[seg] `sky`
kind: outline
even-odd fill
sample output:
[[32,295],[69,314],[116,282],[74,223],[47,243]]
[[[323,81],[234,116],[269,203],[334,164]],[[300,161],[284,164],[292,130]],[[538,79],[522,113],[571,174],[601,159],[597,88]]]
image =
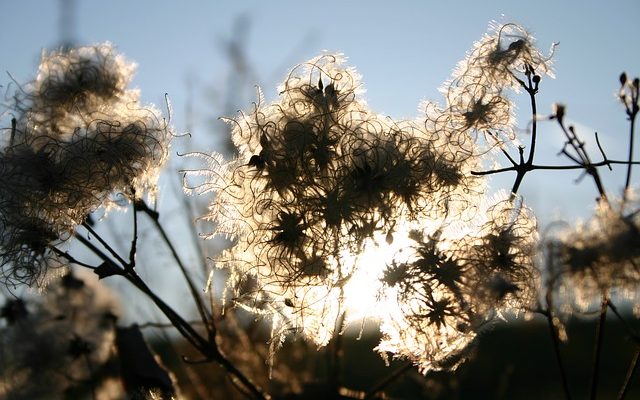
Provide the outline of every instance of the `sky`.
[[[167,92],[173,107],[172,119],[179,132],[190,131],[194,138],[207,137],[222,129],[217,118],[250,106],[255,97],[255,85],[262,87],[268,100],[277,96],[276,86],[293,66],[325,51],[344,53],[363,78],[368,103],[374,111],[397,118],[416,118],[421,100],[441,100],[438,89],[475,41],[486,32],[490,21],[515,22],[523,25],[537,38],[539,47],[546,51],[553,42],[560,42],[554,57],[556,80],[543,80],[539,97],[540,114],[550,113],[553,102],[566,103],[568,117],[587,141],[593,142],[593,132],[598,131],[608,156],[624,158],[628,127],[622,108],[615,98],[620,73],[625,70],[631,76],[640,76],[640,54],[638,50],[640,1],[542,1],[534,2],[500,1],[437,2],[433,1],[331,1],[317,2],[285,1],[102,1],[66,0],[72,4],[70,18],[76,23],[61,28],[61,0],[3,0],[0,30],[0,83],[5,89],[13,77],[17,82],[25,82],[34,76],[41,50],[57,48],[65,31],[80,45],[109,41],[139,66],[133,84],[141,90],[143,101],[162,105]],[[576,172],[536,172],[526,178],[522,193],[543,220],[589,215],[596,195],[593,185],[586,179],[576,186]],[[566,161],[556,155],[563,144],[556,126],[548,122],[540,128],[539,160],[557,164]],[[227,49],[230,42],[242,43],[248,72],[239,78],[239,67],[231,65]],[[623,170],[604,173],[611,192],[619,194]],[[519,105],[518,122],[524,128],[531,117],[525,99],[514,95]],[[513,176],[505,176],[492,182],[493,189],[510,187]]]

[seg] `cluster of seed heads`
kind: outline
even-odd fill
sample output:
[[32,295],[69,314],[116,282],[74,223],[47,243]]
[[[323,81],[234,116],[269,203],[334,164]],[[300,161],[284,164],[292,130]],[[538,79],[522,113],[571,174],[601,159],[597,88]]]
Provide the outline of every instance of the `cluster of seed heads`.
[[[348,301],[350,282],[362,273],[380,274],[376,289],[386,292],[377,297],[396,304],[395,316],[381,326],[385,337],[379,349],[412,359],[426,368],[435,367],[467,345],[481,326],[503,311],[520,310],[531,303],[537,278],[532,259],[535,221],[525,208],[505,199],[492,207],[479,206],[485,197],[485,182],[469,173],[478,168],[486,151],[478,142],[478,133],[514,133],[513,105],[503,92],[517,86],[515,76],[529,67],[541,73],[549,72],[548,61],[533,47],[531,37],[515,24],[494,28],[460,64],[444,90],[446,105],[425,104],[425,116],[411,121],[396,121],[372,112],[361,97],[361,82],[354,68],[345,67],[342,56],[322,55],[294,68],[279,89],[279,99],[267,105],[261,97],[253,109],[229,121],[239,156],[228,162],[218,155],[199,155],[209,163],[209,168],[188,173],[205,177],[192,185],[196,192],[216,192],[206,218],[216,223],[214,234],[225,234],[238,242],[216,261],[231,270],[230,286],[236,303],[257,313],[271,316],[276,338],[293,329],[322,346],[331,338],[336,322]],[[367,248],[391,246],[396,237],[412,237],[412,261],[390,260],[386,270],[357,260]],[[455,244],[450,236],[459,234]]]
[[128,198],[142,195],[149,190],[153,191],[160,167],[167,157],[171,131],[155,107],[139,105],[139,92],[127,89],[135,66],[116,53],[111,45],[106,44],[43,54],[36,78],[17,92],[8,108],[12,117],[11,129],[7,129],[5,145],[0,151],[0,268],[4,281],[12,283],[42,283],[44,271],[58,264],[49,247],[67,239],[78,225],[99,207],[108,205],[111,194],[122,193]]

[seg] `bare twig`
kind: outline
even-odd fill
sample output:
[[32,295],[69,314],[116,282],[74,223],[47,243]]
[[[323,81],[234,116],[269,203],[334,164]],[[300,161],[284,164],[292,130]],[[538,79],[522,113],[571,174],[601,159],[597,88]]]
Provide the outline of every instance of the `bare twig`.
[[126,269],[124,266],[128,264],[110,247],[108,243],[86,224],[83,224],[92,235],[96,237],[101,244],[112,254],[116,257],[121,264],[120,268],[101,250],[91,242],[82,236],[76,233],[76,238],[90,250],[95,254],[102,259],[104,263],[108,263],[113,265],[114,274],[121,275],[147,296],[156,305],[175,327],[184,338],[188,341],[204,356],[206,361],[213,361],[219,364],[228,374],[234,382],[239,382],[251,395],[254,399],[268,399],[269,397],[249,378],[240,371],[221,351],[214,340],[208,340],[204,338],[186,321],[166,303],[152,291],[133,269]]
[[556,358],[557,363],[560,371],[565,399],[571,400],[571,395],[566,374],[566,371],[563,363],[561,354],[560,349],[560,345],[558,335],[554,322],[553,318],[551,292],[547,291],[546,299],[548,310],[544,313],[543,313],[546,317],[548,325],[552,339],[554,351]]
[[173,244],[159,220],[159,216],[157,212],[149,208],[145,202],[140,200],[135,202],[136,211],[140,211],[144,212],[150,217],[165,243],[169,249],[187,284],[196,305],[201,318],[207,329],[210,334],[214,335],[215,328],[213,324],[213,319],[206,308],[202,299],[182,260]]
[[[578,137],[573,126],[565,127],[563,118],[559,117],[557,120],[560,127],[567,139],[566,145],[570,146],[574,151],[578,157],[577,159],[570,156],[566,149],[562,150],[564,154],[584,168],[585,172],[592,177],[600,196],[600,200],[608,204],[608,198],[597,169],[592,162],[586,150],[585,145]],[[606,160],[604,166],[611,162]]]
[[[635,121],[640,108],[638,103],[639,95],[638,79],[636,78],[631,86],[631,98],[629,99],[625,97],[623,101],[626,108],[627,115],[630,122],[629,139],[629,148],[628,159],[629,163],[627,169],[625,184],[623,195],[623,200],[626,200],[628,190],[630,183],[633,158],[635,127]],[[626,84],[626,74],[625,77],[625,81],[623,84],[623,91]],[[630,100],[630,104],[627,104],[626,100]]]
[[[113,248],[113,247],[108,244],[91,226],[91,225],[86,222],[83,222],[82,225],[91,235],[91,236],[95,237],[106,250],[124,267],[128,266],[130,264],[122,258]],[[76,235],[77,238],[81,235]],[[85,241],[89,242],[88,241],[85,237]],[[95,249],[91,248],[92,252]],[[90,247],[95,247],[94,245]],[[100,254],[95,254],[100,256]],[[85,244],[87,243],[82,243]]]
[[[607,159],[605,160],[585,165],[580,164],[578,165],[540,165],[532,164],[530,167],[530,171],[537,170],[570,170],[583,169],[592,167],[595,168],[605,166],[610,167],[611,164],[618,164],[627,165],[629,161],[611,160]],[[477,176],[491,175],[494,174],[512,171],[517,171],[518,167],[515,166],[485,171],[472,171],[471,174]],[[640,162],[634,160],[633,165],[640,165]]]
[[[164,329],[168,329],[175,328],[175,327],[172,323],[153,322],[149,321],[151,322],[147,322],[139,324],[138,325],[140,329],[153,328]],[[203,322],[199,320],[194,320],[196,321],[188,321],[189,324],[194,325],[199,325],[203,324]]]
[[337,320],[334,335],[333,351],[329,352],[330,356],[329,371],[329,384],[334,389],[334,393],[338,393],[340,385],[341,365],[341,360],[344,352],[343,345],[343,330],[346,312],[343,312]]
[[378,382],[365,394],[364,399],[372,399],[375,395],[383,390],[406,372],[413,367],[413,363],[409,362],[401,366],[395,370],[390,374],[380,381]]
[[627,394],[630,384],[635,373],[638,367],[640,356],[640,348],[635,353],[635,354],[629,366],[625,380],[618,396],[618,400],[623,400]]
[[135,266],[135,258],[137,251],[138,229],[138,222],[137,213],[135,208],[135,204],[134,202],[133,222],[133,229],[132,240],[130,248],[129,257],[129,267],[133,269]]
[[640,336],[634,328],[630,326],[626,319],[624,319],[618,310],[616,305],[615,305],[610,298],[607,304],[617,318],[620,320],[633,341],[640,347]]
[[591,387],[590,396],[591,400],[595,400],[597,395],[597,388],[599,377],[599,369],[605,328],[607,311],[609,301],[608,296],[608,291],[605,291],[602,296],[602,301],[600,315],[596,328],[596,337],[595,341],[593,362],[592,369]]

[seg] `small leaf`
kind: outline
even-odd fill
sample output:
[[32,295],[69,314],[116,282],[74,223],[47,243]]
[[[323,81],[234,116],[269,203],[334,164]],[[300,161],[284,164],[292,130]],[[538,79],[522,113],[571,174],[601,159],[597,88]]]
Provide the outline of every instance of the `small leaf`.
[[110,276],[120,274],[120,269],[110,262],[103,262],[103,263],[94,269],[94,273],[98,275],[99,279],[103,279]]

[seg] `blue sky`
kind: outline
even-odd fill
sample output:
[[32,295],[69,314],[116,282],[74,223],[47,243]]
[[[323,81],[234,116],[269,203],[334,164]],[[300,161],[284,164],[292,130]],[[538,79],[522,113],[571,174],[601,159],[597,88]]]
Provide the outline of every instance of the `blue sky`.
[[[625,70],[632,76],[640,75],[640,54],[638,50],[640,1],[542,1],[534,2],[498,1],[441,2],[429,1],[326,1],[322,2],[282,1],[85,1],[75,0],[75,36],[80,44],[110,41],[139,66],[134,85],[140,88],[145,102],[161,103],[165,92],[169,93],[174,109],[174,121],[180,131],[190,126],[194,137],[209,135],[218,127],[215,118],[225,113],[224,99],[229,90],[228,80],[235,72],[223,50],[223,43],[232,37],[239,15],[248,22],[245,40],[247,56],[254,80],[237,96],[245,108],[250,106],[254,83],[261,84],[268,99],[276,95],[275,86],[293,65],[310,58],[324,50],[343,52],[363,76],[367,100],[373,110],[398,118],[412,118],[418,115],[418,105],[423,99],[439,100],[438,87],[448,78],[450,71],[487,29],[490,20],[520,23],[533,33],[542,49],[547,50],[552,42],[560,42],[555,58],[556,79],[543,81],[539,98],[541,113],[550,112],[552,102],[566,102],[569,117],[585,131],[584,138],[592,141],[592,131],[597,130],[611,156],[622,156],[628,128],[622,110],[614,97],[620,72]],[[41,50],[59,44],[59,0],[3,1],[0,29],[0,72],[9,71],[20,83],[33,76]],[[548,218],[555,214],[569,218],[575,215],[587,215],[596,195],[591,183],[585,180],[580,186],[574,186],[575,173],[550,174],[540,172],[525,182],[524,195],[531,204]],[[540,154],[546,152],[551,163],[565,161],[555,156],[562,143],[554,126],[547,124],[541,130]],[[520,102],[519,121],[523,127],[529,119],[526,102]],[[619,191],[619,185],[615,179],[605,176],[612,191]],[[194,103],[192,117],[187,125],[187,99]],[[508,176],[493,187],[509,186],[512,178]],[[10,77],[3,75],[0,84],[7,85]],[[187,91],[187,80],[192,82],[192,92]]]

